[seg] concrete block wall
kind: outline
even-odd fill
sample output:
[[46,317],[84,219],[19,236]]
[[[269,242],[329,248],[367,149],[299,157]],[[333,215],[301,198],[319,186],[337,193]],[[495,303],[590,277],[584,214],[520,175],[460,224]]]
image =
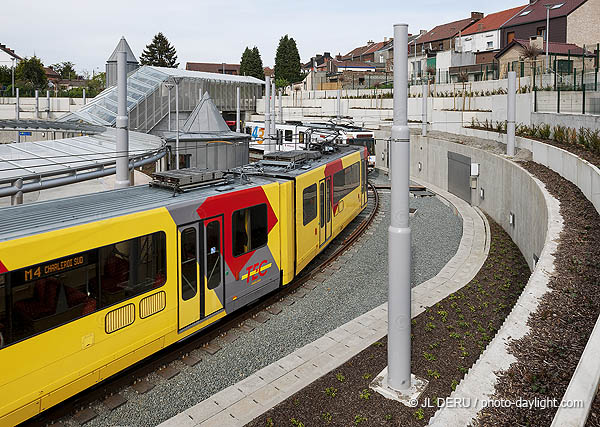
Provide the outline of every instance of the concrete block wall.
[[[448,151],[454,152],[470,157],[472,163],[480,163],[480,172],[475,188],[471,190],[471,203],[479,207],[501,225],[520,249],[530,268],[534,269],[534,256],[540,257],[546,237],[547,227],[547,210],[544,195],[530,175],[519,166],[505,158],[486,151],[436,138],[416,136],[412,135],[411,140],[411,154],[410,165],[411,175],[448,191]],[[509,224],[509,213],[514,213],[515,219],[514,226]],[[483,187],[485,198],[480,198],[480,191]],[[421,162],[421,170],[417,167]]]
[[547,112],[531,112],[531,124],[539,125],[541,124],[560,125],[578,129],[582,127],[594,130],[600,130],[600,115],[584,114],[555,113]]
[[[35,116],[35,97],[22,97],[19,99],[20,109],[20,119],[55,119],[67,113],[77,111],[83,106],[83,98],[66,98],[50,97],[50,113],[48,114],[48,105],[45,93],[40,93],[39,102],[39,117]],[[0,97],[0,119],[15,119],[15,112],[16,98],[8,97]],[[89,102],[90,98],[86,100]]]

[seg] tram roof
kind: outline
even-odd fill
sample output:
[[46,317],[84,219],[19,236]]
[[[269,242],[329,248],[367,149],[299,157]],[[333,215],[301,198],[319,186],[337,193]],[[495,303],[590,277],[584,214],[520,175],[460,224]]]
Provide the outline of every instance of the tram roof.
[[[344,157],[350,153],[359,151],[361,147],[339,146],[336,151],[323,155],[319,158],[296,163],[294,168],[286,166],[284,161],[275,161],[263,163],[259,169],[253,164],[243,167],[244,172],[256,171],[260,173],[247,173],[248,181],[236,177],[232,183],[209,185],[188,190],[174,195],[173,190],[146,186],[139,186],[102,192],[15,206],[0,208],[0,241],[5,241],[97,221],[163,207],[175,208],[179,205],[183,206],[190,203],[201,204],[206,198],[277,182],[285,181]],[[302,153],[302,151],[288,152],[283,153]]]
[[180,204],[196,203],[201,204],[206,198],[267,184],[275,181],[262,177],[252,177],[251,182],[241,182],[237,180],[232,184],[225,184],[201,187],[193,189],[174,195],[173,190],[146,186],[138,186],[60,199],[8,207],[0,209],[0,241],[5,241],[74,226],[163,207],[174,207]]

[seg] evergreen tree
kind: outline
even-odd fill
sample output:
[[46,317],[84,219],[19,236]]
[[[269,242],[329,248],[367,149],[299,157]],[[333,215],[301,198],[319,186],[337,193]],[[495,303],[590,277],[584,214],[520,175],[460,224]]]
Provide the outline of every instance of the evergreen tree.
[[140,58],[140,63],[143,65],[147,65],[172,68],[176,68],[180,65],[177,62],[177,56],[175,48],[171,45],[166,37],[160,32],[154,36],[151,43],[147,45]]
[[276,81],[293,83],[302,80],[300,58],[295,40],[287,35],[285,35],[280,40],[276,53],[274,73]]
[[43,65],[39,58],[34,56],[30,58],[25,58],[19,62],[15,69],[15,74],[16,86],[26,89],[34,90],[37,89],[45,89],[47,86],[47,77],[45,73]]
[[243,75],[255,77],[259,79],[264,80],[264,70],[262,60],[258,49],[256,46],[251,49],[247,47],[243,52],[240,64],[240,74]]

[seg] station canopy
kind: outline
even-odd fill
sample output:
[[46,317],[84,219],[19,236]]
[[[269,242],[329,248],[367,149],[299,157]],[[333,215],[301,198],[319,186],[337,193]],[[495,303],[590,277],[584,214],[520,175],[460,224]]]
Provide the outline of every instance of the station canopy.
[[[159,121],[155,117],[163,117],[166,112],[164,102],[156,102],[157,97],[154,93],[165,95],[164,84],[176,80],[186,80],[187,84],[179,88],[180,96],[180,111],[184,111],[187,105],[194,106],[198,99],[197,87],[208,86],[217,93],[225,92],[224,87],[228,88],[231,93],[236,85],[243,86],[242,97],[254,97],[258,92],[247,87],[259,88],[265,82],[253,77],[192,71],[170,68],[147,66],[142,66],[129,75],[127,81],[127,109],[130,114],[135,109],[144,101],[151,100],[151,105],[144,105],[144,123],[136,115],[134,124],[132,126],[133,116],[130,120],[130,127],[143,131],[149,131],[151,126],[146,125],[148,114],[153,117],[153,125]],[[60,121],[83,122],[91,124],[111,126],[115,125],[117,113],[117,85],[108,88],[91,100],[80,111],[69,113],[58,120]],[[231,100],[227,99],[228,104],[232,104]]]
[[[62,139],[27,142],[0,144],[0,184],[12,184],[16,178],[39,181],[44,178],[64,174],[75,174],[80,171],[87,170],[98,170],[116,164],[116,128],[102,128],[101,132],[88,135]],[[142,160],[165,150],[164,143],[160,137],[137,132],[129,132],[129,155],[130,161]]]

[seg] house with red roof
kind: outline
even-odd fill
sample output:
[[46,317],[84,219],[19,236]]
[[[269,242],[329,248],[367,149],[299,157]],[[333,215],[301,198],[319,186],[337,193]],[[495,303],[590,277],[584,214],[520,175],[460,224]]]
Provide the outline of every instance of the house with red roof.
[[[414,78],[418,78],[426,74],[435,75],[438,81],[448,81],[448,70],[450,66],[456,65],[460,65],[464,62],[470,63],[474,63],[474,55],[468,55],[469,57],[465,59],[461,53],[456,50],[456,42],[459,35],[467,28],[484,17],[482,12],[470,12],[472,17],[436,26],[431,30],[422,35],[409,44],[409,75]],[[438,55],[443,52],[448,52],[444,55]]]
[[528,5],[521,6],[489,14],[482,19],[472,24],[460,33],[460,38],[457,43],[463,52],[478,52],[497,51],[501,48],[500,44],[501,27],[511,19],[525,9]]
[[[501,48],[507,47],[514,39],[528,40],[532,37],[540,36],[546,41],[546,31],[550,42],[561,43],[571,43],[583,47],[584,43],[589,49],[600,43],[600,0],[531,0],[529,4],[521,11],[502,25],[501,30]],[[547,17],[549,17],[549,32],[546,28]]]
[[[542,36],[536,36],[528,40],[518,39],[514,39],[506,46],[497,53],[495,57],[499,64],[499,78],[506,78],[508,71],[516,71],[519,76],[532,76],[535,68],[538,75],[544,70],[545,47],[545,43]],[[551,65],[553,69],[556,69],[557,73],[563,75],[568,75],[574,72],[574,70],[582,70],[584,60],[586,69],[593,69],[595,62],[595,54],[576,45],[571,43],[550,42],[548,47]],[[526,51],[531,47],[536,48],[539,53],[537,59],[527,58]]]

